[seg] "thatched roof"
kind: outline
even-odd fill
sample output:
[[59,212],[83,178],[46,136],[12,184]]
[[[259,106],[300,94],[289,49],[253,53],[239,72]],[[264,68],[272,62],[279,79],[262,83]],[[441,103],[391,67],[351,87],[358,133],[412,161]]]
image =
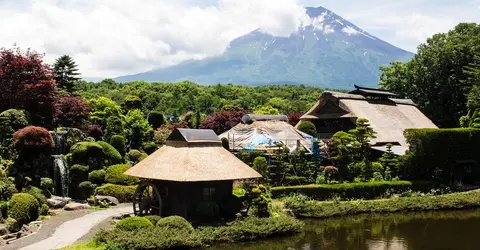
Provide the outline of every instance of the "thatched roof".
[[237,158],[227,150],[222,147],[221,142],[214,132],[210,130],[176,129],[167,140],[166,145],[162,147],[134,166],[126,171],[124,174],[141,178],[186,182],[212,181],[260,178],[261,175]]
[[[372,127],[377,133],[376,138],[372,142],[377,144],[392,143],[397,143],[403,146],[407,146],[403,131],[408,128],[437,128],[437,126],[421,112],[411,100],[405,99],[396,99],[390,98],[370,100],[361,95],[339,93],[333,92],[324,92],[317,102],[306,114],[301,117],[301,120],[318,120],[337,119],[341,118],[350,119],[355,122],[356,118],[365,118],[369,120]],[[337,110],[325,107],[337,106]],[[322,131],[317,132],[322,133]]]

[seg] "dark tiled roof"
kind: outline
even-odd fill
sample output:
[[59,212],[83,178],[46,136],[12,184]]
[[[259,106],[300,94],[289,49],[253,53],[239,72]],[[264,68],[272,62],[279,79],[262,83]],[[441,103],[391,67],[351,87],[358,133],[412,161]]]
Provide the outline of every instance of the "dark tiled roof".
[[205,142],[220,142],[220,140],[213,130],[209,129],[196,129],[176,128],[171,134],[167,139],[167,140],[172,141],[177,141],[196,142],[200,141]]

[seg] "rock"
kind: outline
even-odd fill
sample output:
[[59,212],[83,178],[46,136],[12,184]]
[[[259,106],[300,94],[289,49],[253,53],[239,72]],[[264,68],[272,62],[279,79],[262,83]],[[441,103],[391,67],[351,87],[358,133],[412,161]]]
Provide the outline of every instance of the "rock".
[[51,198],[47,199],[47,203],[49,207],[54,208],[62,208],[72,199],[67,197],[52,196]]
[[107,202],[108,205],[111,205],[115,206],[119,204],[119,203],[118,199],[112,196],[107,196],[97,195],[95,196],[94,197],[95,203],[99,202],[99,201],[103,202]]
[[91,207],[87,204],[85,204],[74,202],[67,204],[64,208],[64,210],[74,211],[75,210],[89,209]]
[[6,225],[0,225],[0,236],[2,236],[8,234],[8,230]]
[[111,218],[114,220],[121,220],[123,219],[131,216],[130,213],[121,213],[123,214],[116,215]]

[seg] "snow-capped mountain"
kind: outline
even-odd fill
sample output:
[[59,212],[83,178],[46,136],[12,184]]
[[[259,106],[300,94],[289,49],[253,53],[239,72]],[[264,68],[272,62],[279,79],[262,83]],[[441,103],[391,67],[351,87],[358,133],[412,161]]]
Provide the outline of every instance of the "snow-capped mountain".
[[173,81],[190,80],[203,84],[232,83],[252,85],[271,84],[300,84],[313,85],[329,88],[352,88],[354,84],[369,86],[376,86],[379,78],[379,72],[378,67],[393,61],[404,61],[410,59],[413,54],[392,45],[372,35],[332,12],[322,7],[305,9],[312,20],[311,24],[301,28],[287,37],[276,37],[257,30],[233,40],[226,52],[219,56],[198,60],[187,61],[174,66],[138,74],[120,77],[115,80],[124,81],[140,80],[151,81]]

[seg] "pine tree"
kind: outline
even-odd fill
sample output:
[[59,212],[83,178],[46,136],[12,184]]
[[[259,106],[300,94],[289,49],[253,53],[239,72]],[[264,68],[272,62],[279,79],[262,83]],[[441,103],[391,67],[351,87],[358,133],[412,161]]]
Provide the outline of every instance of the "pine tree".
[[78,77],[81,73],[78,73],[78,67],[72,57],[64,55],[57,59],[54,65],[56,83],[58,88],[65,90],[71,93],[75,84],[80,78]]

